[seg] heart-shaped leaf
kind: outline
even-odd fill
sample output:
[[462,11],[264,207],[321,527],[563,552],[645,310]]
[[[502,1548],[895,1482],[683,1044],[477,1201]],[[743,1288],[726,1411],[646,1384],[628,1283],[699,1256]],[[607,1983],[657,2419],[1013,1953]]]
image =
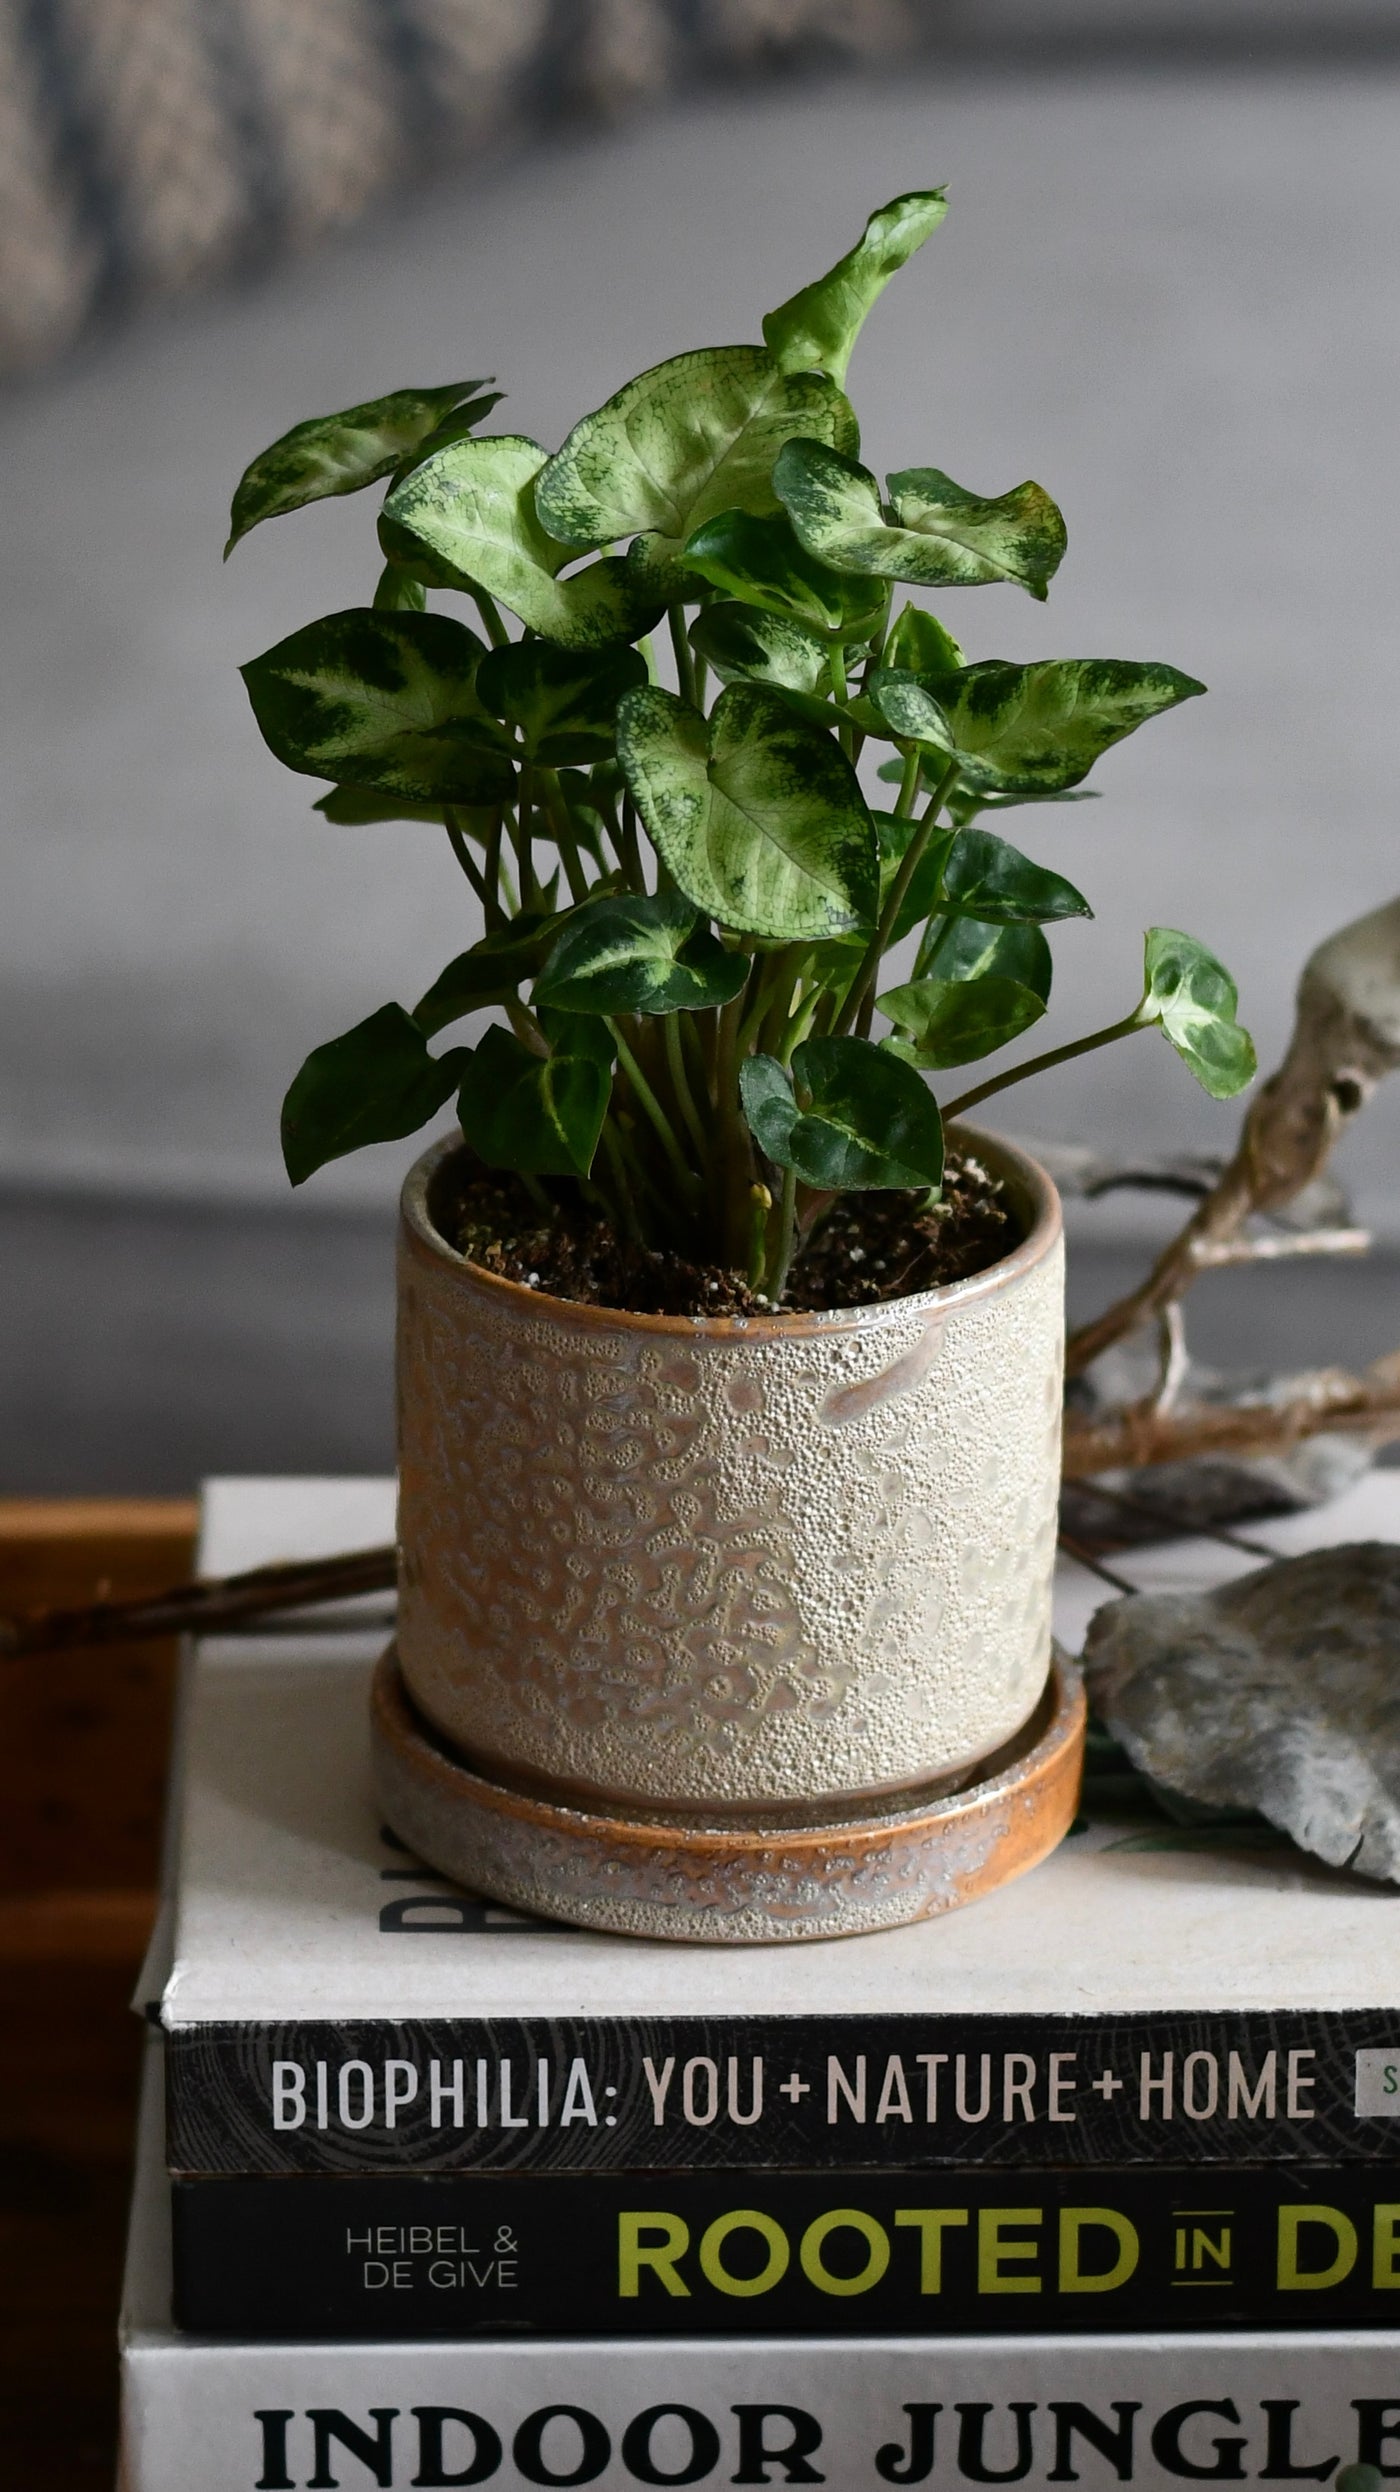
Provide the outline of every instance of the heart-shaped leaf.
[[618,752],[631,792],[658,852],[682,891],[701,911],[729,928],[779,940],[818,939],[872,923],[878,900],[878,851],[874,827],[854,773],[832,737],[794,717],[779,694],[759,685],[735,684],[723,691],[710,720],[654,685],[626,694],[618,713]]
[[907,603],[893,625],[884,647],[882,663],[886,669],[908,672],[915,675],[948,673],[961,669],[965,662],[964,652],[959,644],[934,615]]
[[1060,792],[1079,783],[1102,753],[1150,718],[1204,692],[1204,685],[1174,668],[1160,663],[1110,660],[1060,660],[1021,664],[984,660],[951,676],[931,678],[924,687],[945,715],[962,778],[971,786],[1029,794]]
[[791,1078],[775,1058],[761,1055],[746,1059],[739,1071],[745,1118],[763,1150],[777,1166],[793,1168],[804,1183],[827,1190],[929,1189],[941,1185],[943,1165],[942,1125],[937,1105],[918,1073],[891,1053],[864,1040],[845,1037],[807,1040],[794,1051]]
[[871,216],[858,243],[828,272],[764,317],[764,342],[785,371],[820,369],[843,385],[850,356],[863,322],[885,287],[946,216],[946,196],[941,189],[901,195]]
[[887,518],[875,477],[859,463],[820,441],[799,438],[788,441],[775,462],[772,484],[804,546],[833,569],[928,587],[1014,582],[1042,601],[1065,549],[1065,530],[1060,513],[1042,488],[1030,481],[993,500],[972,495],[935,469],[905,470],[889,479],[892,517]]
[[340,1037],[314,1049],[291,1084],[282,1109],[281,1138],[285,1166],[293,1186],[299,1185],[325,1163],[371,1144],[402,1138],[419,1130],[444,1104],[460,1078],[465,1052],[457,1048],[436,1059],[429,1053],[424,1032],[398,1003],[387,1004]]
[[647,681],[646,663],[637,651],[625,648],[592,655],[532,640],[509,644],[488,653],[479,666],[476,690],[487,709],[517,732],[526,758],[546,766],[585,765],[614,753],[617,704],[628,689]]
[[690,642],[723,682],[751,680],[812,694],[823,677],[828,660],[823,642],[786,618],[735,602],[721,602],[703,608],[690,625]]
[[[610,1065],[591,1047],[576,1053],[560,1046],[542,1058],[506,1029],[494,1024],[465,1059],[457,1103],[464,1136],[486,1164],[535,1175],[588,1175],[611,1097]],[[578,1022],[579,1033],[590,1031],[590,1024]]]
[[837,574],[805,551],[782,513],[760,518],[736,509],[716,514],[686,540],[682,559],[687,567],[743,603],[791,619],[831,641],[850,642],[871,636],[883,609],[883,592],[872,596],[868,583]]
[[[480,380],[454,383],[427,390],[402,390],[339,412],[299,423],[262,452],[247,468],[234,494],[225,559],[239,540],[261,522],[321,499],[356,491],[384,477],[417,452],[458,403],[487,386]],[[459,411],[463,420],[479,420],[499,400],[499,392]]]
[[878,1007],[908,1039],[889,1043],[907,1062],[929,1069],[952,1067],[979,1059],[1017,1037],[1044,1015],[1045,1004],[1037,992],[995,972],[962,981],[929,976],[893,989],[878,998]]
[[1029,989],[1043,1003],[1048,1002],[1052,980],[1052,958],[1048,942],[1037,924],[1017,923],[999,924],[964,915],[951,915],[935,922],[921,956],[920,973],[945,981],[963,981],[997,976]]
[[482,708],[474,684],[484,645],[467,627],[444,616],[354,609],[321,620],[291,635],[241,670],[261,733],[276,757],[293,770],[413,799],[487,806],[508,800],[515,782],[501,730]]
[[388,494],[380,517],[380,538],[386,555],[432,585],[484,589],[545,638],[568,648],[589,648],[631,638],[656,622],[662,606],[621,558],[592,564],[562,580],[555,577],[572,552],[548,533],[536,516],[534,486],[547,457],[540,445],[517,435],[458,440],[418,466]]
[[539,477],[535,503],[543,525],[565,545],[591,549],[637,535],[655,535],[662,551],[675,551],[709,516],[731,507],[762,515],[777,508],[771,472],[781,446],[798,433],[854,451],[859,438],[853,410],[831,380],[814,372],[785,372],[764,347],[737,345],[683,353],[629,382],[602,407],[581,419]]
[[967,828],[955,834],[943,874],[943,906],[991,924],[1041,924],[1094,914],[1083,896],[1068,880],[1037,864],[998,836],[979,828]]
[[450,962],[414,1008],[412,1019],[429,1036],[474,1010],[513,998],[523,980],[534,977],[542,966],[564,920],[558,915],[524,911],[507,926],[496,930]]
[[1253,1042],[1237,1020],[1238,995],[1235,983],[1215,956],[1193,937],[1171,929],[1151,928],[1145,943],[1145,993],[1138,1017],[1143,1022],[1155,1022],[1204,1089],[1216,1099],[1236,1096],[1253,1077],[1258,1067]]
[[696,908],[678,892],[649,896],[608,896],[586,901],[574,912],[536,983],[533,1000],[561,1012],[607,1015],[697,1010],[728,1003],[745,985],[749,967],[747,955],[727,951],[704,924]]

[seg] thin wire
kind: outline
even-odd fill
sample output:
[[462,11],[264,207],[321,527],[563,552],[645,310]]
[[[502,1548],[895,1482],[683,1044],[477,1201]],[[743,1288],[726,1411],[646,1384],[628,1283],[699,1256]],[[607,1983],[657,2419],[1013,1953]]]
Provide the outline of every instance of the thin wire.
[[1140,1588],[1105,1564],[1073,1536],[1060,1529],[1059,1545],[1072,1558],[1087,1570],[1099,1577],[1118,1593],[1134,1596]]
[[1072,1482],[1073,1489],[1141,1518],[1170,1525],[1194,1536],[1205,1536],[1246,1553],[1274,1561],[1281,1555],[1277,1549],[1220,1525],[1196,1520],[1179,1509],[1173,1510],[1163,1504],[1153,1504],[1122,1491],[1108,1488],[1094,1480],[1083,1478]]

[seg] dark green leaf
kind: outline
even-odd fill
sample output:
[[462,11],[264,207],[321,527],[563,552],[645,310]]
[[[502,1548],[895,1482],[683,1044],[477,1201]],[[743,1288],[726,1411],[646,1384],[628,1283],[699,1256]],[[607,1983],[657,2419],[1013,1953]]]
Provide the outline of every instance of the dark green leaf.
[[621,558],[592,564],[562,580],[555,576],[572,557],[570,548],[549,535],[536,516],[534,486],[547,456],[539,445],[519,435],[462,439],[433,455],[392,488],[380,517],[380,539],[387,555],[432,585],[484,589],[544,638],[570,648],[590,648],[629,638],[654,624],[662,608]]
[[633,649],[618,649],[594,655],[532,640],[509,644],[488,653],[479,666],[476,689],[487,709],[517,732],[527,758],[544,766],[585,765],[614,753],[617,705],[625,691],[648,680],[645,660]]
[[1052,979],[1052,959],[1049,945],[1038,925],[1022,923],[998,924],[963,915],[945,917],[932,928],[930,944],[921,961],[920,974],[936,976],[940,981],[962,981],[994,976],[1013,981],[1048,1003]]
[[486,1164],[535,1175],[586,1175],[590,1170],[609,1103],[611,1083],[609,1068],[594,1054],[554,1052],[544,1059],[503,1027],[492,1025],[466,1059],[459,1094],[459,1116],[466,1139]]
[[961,669],[965,662],[963,649],[935,616],[907,603],[891,629],[881,661],[886,669],[922,674],[941,674]]
[[354,609],[308,625],[241,669],[260,730],[277,758],[294,770],[416,800],[482,805],[507,801],[514,787],[513,771],[500,749],[505,740],[478,700],[474,679],[484,646],[468,628],[444,616]]
[[1014,582],[1040,600],[1065,548],[1064,524],[1056,506],[1038,485],[1028,482],[993,500],[970,494],[935,469],[905,470],[889,479],[892,517],[887,519],[875,476],[822,441],[790,439],[774,462],[773,486],[804,546],[821,561],[838,570],[926,587]]
[[1090,917],[1093,913],[1083,895],[1066,879],[1038,865],[998,836],[977,827],[957,832],[943,874],[944,905],[974,918],[1000,925],[1056,922],[1073,917]]
[[722,693],[710,720],[657,686],[626,694],[618,714],[618,751],[633,796],[655,846],[678,886],[704,914],[733,929],[781,940],[818,939],[872,922],[878,899],[878,853],[874,826],[850,765],[831,736],[793,717],[779,694],[761,685],[735,684]]
[[1154,928],[1147,933],[1145,951],[1145,994],[1138,1018],[1156,1024],[1201,1085],[1216,1099],[1236,1096],[1256,1074],[1257,1062],[1252,1039],[1237,1022],[1238,990],[1222,964],[1196,939],[1172,929]]
[[842,385],[856,339],[868,313],[888,283],[944,219],[947,201],[941,188],[902,195],[873,214],[857,244],[823,277],[805,287],[762,321],[765,343],[786,371],[819,368]]
[[868,583],[844,578],[807,554],[783,514],[758,518],[738,509],[717,513],[687,539],[682,558],[686,566],[743,603],[792,620],[832,641],[847,642],[870,636],[883,609],[883,594],[872,595]]
[[[226,556],[240,539],[261,522],[323,498],[356,491],[384,477],[415,452],[457,404],[485,386],[481,381],[466,381],[427,390],[403,390],[334,414],[301,422],[266,449],[247,468],[234,494]],[[475,411],[479,416],[494,399]]]
[[925,687],[946,715],[962,775],[969,785],[1020,793],[1055,793],[1077,785],[1104,751],[1152,717],[1204,691],[1205,686],[1174,668],[1160,663],[1080,659],[1019,664],[985,660],[951,676],[931,678]]
[[565,545],[589,549],[641,534],[660,539],[653,556],[674,552],[709,516],[733,506],[759,515],[776,509],[772,468],[782,444],[798,433],[854,451],[858,439],[854,413],[831,380],[813,372],[785,373],[765,348],[740,345],[684,353],[632,379],[601,408],[581,419],[539,477],[535,505],[543,525]]
[[313,810],[337,827],[358,827],[395,821],[419,821],[443,828],[443,808],[441,804],[416,803],[408,799],[384,796],[377,791],[346,784],[333,787],[313,805]]
[[765,1153],[777,1166],[792,1167],[807,1184],[829,1190],[926,1189],[941,1185],[943,1162],[942,1126],[936,1102],[916,1071],[886,1050],[854,1037],[805,1040],[794,1052],[791,1084],[780,1063],[768,1056],[750,1057],[739,1070],[746,1119]]
[[723,682],[751,680],[812,694],[824,675],[828,658],[822,642],[791,621],[741,603],[721,602],[703,608],[690,625],[690,642]]
[[1016,1038],[1042,1016],[1046,1007],[1040,995],[1006,976],[987,974],[963,981],[929,976],[891,990],[877,999],[879,1008],[908,1039],[891,1043],[905,1061],[932,1070],[973,1062]]
[[648,896],[618,895],[587,900],[577,909],[556,944],[534,990],[534,1001],[562,1012],[608,1015],[702,1009],[730,1002],[745,984],[749,967],[747,955],[727,951],[703,923],[696,908],[678,892]]
[[472,1011],[513,997],[524,979],[537,975],[563,922],[557,916],[526,912],[452,960],[414,1008],[413,1020],[429,1036]]
[[345,1034],[313,1050],[289,1088],[282,1111],[281,1134],[284,1161],[293,1186],[299,1185],[324,1164],[365,1146],[413,1134],[433,1116],[450,1095],[459,1080],[464,1050],[453,1050],[438,1059],[430,1055],[423,1032],[397,1002],[381,1008]]

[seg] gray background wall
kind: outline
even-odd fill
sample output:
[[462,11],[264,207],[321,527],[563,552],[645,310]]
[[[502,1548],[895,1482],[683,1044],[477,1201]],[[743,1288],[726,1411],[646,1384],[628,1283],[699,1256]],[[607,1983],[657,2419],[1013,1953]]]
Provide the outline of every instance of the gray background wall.
[[[560,137],[492,174],[437,190],[255,290],[169,311],[11,397],[0,411],[5,906],[0,913],[0,1486],[180,1486],[210,1464],[297,1468],[385,1458],[390,1206],[407,1147],[344,1163],[289,1200],[275,1149],[279,1095],[305,1051],[393,994],[409,1001],[474,930],[466,885],[430,830],[331,831],[256,739],[235,666],[303,619],[368,597],[375,567],[368,504],[332,503],[260,532],[219,568],[227,494],[249,455],[294,419],[406,381],[494,371],[511,394],[496,421],[550,443],[637,367],[691,344],[756,334],[761,312],[841,251],[878,200],[932,178],[951,185],[950,219],[870,320],[852,375],[872,465],[935,462],[984,492],[1035,474],[1063,504],[1071,550],[1045,609],[1005,589],[960,594],[945,609],[973,653],[1164,656],[1206,678],[1211,694],[1107,758],[1099,804],[1018,815],[1012,835],[1084,885],[1099,916],[1059,937],[1055,1037],[1129,1004],[1146,922],[1186,925],[1230,962],[1266,1061],[1284,1044],[1296,969],[1321,934],[1397,890],[1400,509],[1391,490],[1400,312],[1398,71],[1385,57],[1200,65],[921,69],[894,80],[724,93],[606,137]],[[1207,1103],[1157,1040],[1145,1037],[1036,1086],[1013,1122],[1101,1145],[1227,1148],[1235,1115]],[[1319,1275],[1206,1312],[1222,1342],[1295,1345],[1311,1322],[1353,1353],[1393,1339],[1386,1266],[1377,1291]],[[1400,1243],[1400,1084],[1351,1146],[1362,1212]],[[1082,1288],[1096,1287],[1146,1215],[1118,1200],[1080,1252]]]

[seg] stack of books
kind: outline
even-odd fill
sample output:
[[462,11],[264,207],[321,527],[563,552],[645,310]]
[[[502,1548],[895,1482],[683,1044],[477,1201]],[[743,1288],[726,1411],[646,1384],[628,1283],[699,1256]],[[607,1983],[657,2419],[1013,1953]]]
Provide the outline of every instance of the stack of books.
[[[367,1675],[385,1634],[370,1616],[331,1632],[202,1647],[186,1673],[166,1915],[146,1983],[153,2026],[123,2335],[125,2492],[293,2492],[293,2487],[818,2484],[865,2492],[887,2484],[1325,2482],[1356,2459],[1400,2474],[1400,1897],[1311,1863],[1258,1828],[1193,1836],[1093,1788],[1085,1819],[1050,1862],[967,1912],[869,1938],[786,1948],[676,1948],[549,1927],[460,1892],[408,1855],[372,1810],[366,1728]],[[212,1572],[384,1540],[393,1526],[389,1484],[257,1482],[211,1490],[201,1562]],[[1377,1473],[1326,1514],[1269,1527],[1282,1552],[1328,1539],[1400,1536],[1400,1477]],[[1121,1560],[1147,1585],[1199,1586],[1245,1561],[1194,1541]],[[1103,1587],[1066,1569],[1060,1630],[1074,1644]]]

